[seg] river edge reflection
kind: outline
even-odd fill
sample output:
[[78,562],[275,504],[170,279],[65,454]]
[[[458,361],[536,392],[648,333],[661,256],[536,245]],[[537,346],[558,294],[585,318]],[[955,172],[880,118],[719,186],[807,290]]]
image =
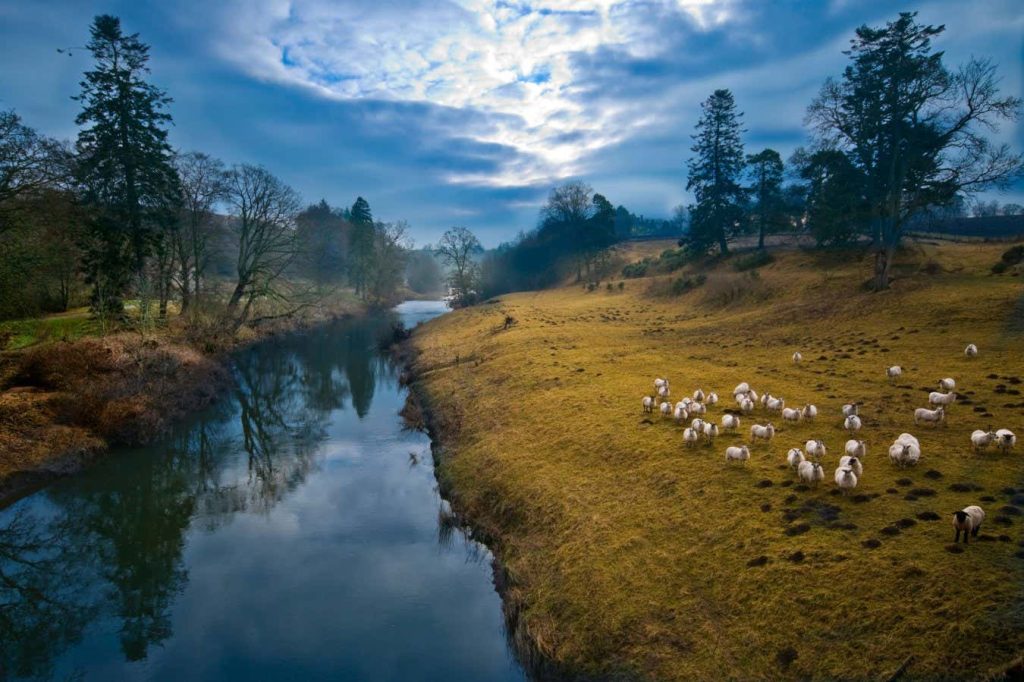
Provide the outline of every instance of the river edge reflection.
[[307,333],[280,338],[238,354],[234,362],[236,385],[231,394],[150,447],[118,451],[82,475],[55,483],[0,513],[0,678],[36,677],[102,679],[278,679],[429,680],[436,679],[521,680],[524,676],[507,647],[487,550],[467,540],[439,542],[439,498],[426,434],[404,430],[398,415],[406,394],[398,383],[399,369],[377,347],[397,319],[409,326],[444,312],[443,302],[407,302],[389,314],[332,323]]

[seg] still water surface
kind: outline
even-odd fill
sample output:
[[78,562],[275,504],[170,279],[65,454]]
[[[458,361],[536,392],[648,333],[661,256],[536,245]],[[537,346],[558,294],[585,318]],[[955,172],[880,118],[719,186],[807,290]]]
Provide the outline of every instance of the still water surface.
[[439,499],[426,435],[403,430],[397,414],[405,399],[394,366],[378,351],[377,341],[398,317],[408,326],[445,312],[441,302],[407,302],[388,315],[338,322],[310,333],[263,344],[235,357],[236,386],[229,396],[150,447],[118,451],[82,475],[58,483],[0,512],[0,678],[208,680],[520,680],[524,677],[507,648],[487,550],[460,537],[438,532]]

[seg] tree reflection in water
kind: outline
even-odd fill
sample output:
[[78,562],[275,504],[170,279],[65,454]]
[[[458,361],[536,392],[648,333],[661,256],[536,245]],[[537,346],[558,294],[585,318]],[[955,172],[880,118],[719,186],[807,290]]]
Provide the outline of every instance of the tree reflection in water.
[[391,332],[390,318],[369,321],[341,322],[315,332],[261,345],[238,355],[234,362],[236,384],[230,400],[224,400],[151,447],[115,455],[82,476],[59,483],[0,512],[0,677],[47,675],[56,657],[82,638],[91,622],[107,623],[117,630],[124,659],[131,661],[145,659],[151,647],[172,636],[172,606],[189,579],[183,556],[189,526],[212,530],[239,512],[267,513],[314,472],[332,411],[346,409],[348,400],[361,419],[368,413],[378,379],[395,377],[396,368],[377,351],[379,335]]

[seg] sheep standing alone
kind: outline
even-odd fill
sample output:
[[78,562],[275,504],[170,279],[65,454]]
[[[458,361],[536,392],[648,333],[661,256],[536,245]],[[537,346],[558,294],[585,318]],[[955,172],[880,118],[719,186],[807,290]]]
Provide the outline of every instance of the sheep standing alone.
[[801,410],[792,408],[783,408],[782,413],[782,417],[785,421],[798,422],[802,418],[802,414]]
[[842,408],[842,413],[844,417],[854,416],[859,414],[859,407],[857,403],[851,403],[849,404],[844,404]]
[[816,406],[812,404],[808,404],[803,407],[802,411],[802,415],[804,419],[810,420],[814,419],[817,415],[818,411]]
[[763,425],[754,424],[751,428],[751,439],[754,440],[761,439],[769,441],[774,437],[775,431],[774,426],[770,423]]
[[945,414],[943,406],[939,406],[934,411],[926,408],[916,408],[914,414],[914,421],[915,425],[922,423],[938,424],[944,421]]
[[933,392],[929,393],[929,403],[932,405],[940,405],[945,406],[953,404],[956,400],[957,394],[952,392],[950,393]]
[[750,449],[745,445],[741,446],[731,446],[726,448],[725,454],[727,462],[736,461],[744,462],[750,459]]
[[662,402],[659,407],[661,415],[666,417],[671,415],[672,411],[672,407],[671,403],[667,402]]
[[803,482],[810,484],[816,484],[823,480],[824,476],[822,466],[818,463],[805,460],[799,464],[797,470],[799,479]]
[[724,414],[721,418],[721,425],[723,429],[735,430],[739,428],[740,424],[740,419],[737,415],[731,414]]
[[836,484],[843,493],[846,494],[857,486],[858,480],[856,475],[850,467],[841,466],[836,469],[834,477]]
[[886,373],[887,377],[890,381],[900,377],[902,374],[902,368],[897,365],[887,368]]
[[1008,429],[1000,429],[996,431],[997,441],[997,445],[1001,451],[1007,452],[1013,448],[1016,442],[1016,437],[1014,433]]
[[975,344],[971,343],[966,346],[964,353],[967,358],[973,358],[977,357],[978,353],[978,348]]
[[805,446],[805,450],[808,456],[818,458],[824,457],[827,453],[827,449],[824,443],[820,440],[815,439],[806,441]]
[[798,351],[793,353],[792,360],[794,364],[800,364],[802,361],[802,354]]
[[856,432],[862,428],[862,422],[859,416],[855,415],[851,415],[846,417],[844,421],[844,428],[847,430]]
[[705,398],[705,393],[699,388],[693,392],[693,399],[697,402],[703,402]]
[[952,391],[956,386],[956,381],[952,378],[948,377],[942,379],[938,381],[939,386],[942,390],[947,392]]
[[840,458],[839,467],[848,467],[853,470],[854,474],[859,478],[863,475],[863,465],[860,459],[857,456],[847,455]]
[[712,392],[708,394],[706,400],[705,398],[705,403],[712,406],[718,403],[719,398],[716,392]]
[[790,467],[794,469],[798,468],[800,464],[807,460],[801,450],[797,448],[791,448],[787,454],[787,462]]
[[845,451],[846,455],[862,458],[866,456],[866,441],[851,439],[845,442]]
[[961,531],[964,535],[964,543],[969,544],[969,536],[977,537],[981,526],[985,518],[985,513],[981,507],[976,505],[972,505],[965,507],[962,511],[953,512],[953,525],[956,531],[954,543],[959,542]]
[[643,413],[652,413],[656,401],[653,396],[644,396],[642,400]]

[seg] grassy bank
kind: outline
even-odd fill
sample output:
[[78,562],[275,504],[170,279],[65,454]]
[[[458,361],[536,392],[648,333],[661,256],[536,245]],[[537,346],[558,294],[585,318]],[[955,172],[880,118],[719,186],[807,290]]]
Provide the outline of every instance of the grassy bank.
[[[990,426],[1024,432],[1024,308],[1021,278],[988,274],[1005,246],[915,245],[900,256],[894,290],[876,295],[861,288],[871,267],[853,252],[779,252],[772,263],[742,273],[727,261],[702,274],[688,267],[665,278],[627,280],[623,291],[568,289],[505,296],[498,302],[456,312],[429,323],[415,334],[414,383],[438,429],[444,451],[439,472],[458,512],[493,542],[508,576],[507,594],[519,616],[518,634],[555,667],[598,678],[620,674],[658,679],[865,678],[887,675],[913,655],[906,674],[912,678],[979,676],[1012,660],[1024,647],[1024,453],[971,453],[969,433]],[[670,378],[675,401],[699,387],[723,396],[708,416],[718,422],[740,380],[799,405],[812,402],[821,410],[816,421],[789,425],[773,417],[778,433],[770,445],[755,445],[747,465],[725,465],[724,447],[748,441],[750,424],[769,420],[760,407],[736,434],[688,450],[672,420],[641,413],[640,400],[656,375]],[[832,475],[846,439],[839,406],[860,400],[869,455],[856,496],[833,495]],[[828,444],[825,484],[803,490],[785,464],[785,452],[813,437]],[[914,427],[911,413],[944,376],[956,377],[963,400],[950,409],[947,427]],[[950,513],[968,504],[982,504],[989,516],[979,541],[954,554]],[[924,454],[918,467],[901,471],[888,462],[887,447],[904,430],[919,436]],[[889,385],[884,368],[897,363],[904,367],[903,379]],[[982,348],[980,357],[968,361],[961,351],[970,341]],[[688,276],[695,286],[674,288],[671,282]],[[512,329],[501,329],[505,314],[517,318]],[[795,349],[805,356],[800,367],[790,361]]]

